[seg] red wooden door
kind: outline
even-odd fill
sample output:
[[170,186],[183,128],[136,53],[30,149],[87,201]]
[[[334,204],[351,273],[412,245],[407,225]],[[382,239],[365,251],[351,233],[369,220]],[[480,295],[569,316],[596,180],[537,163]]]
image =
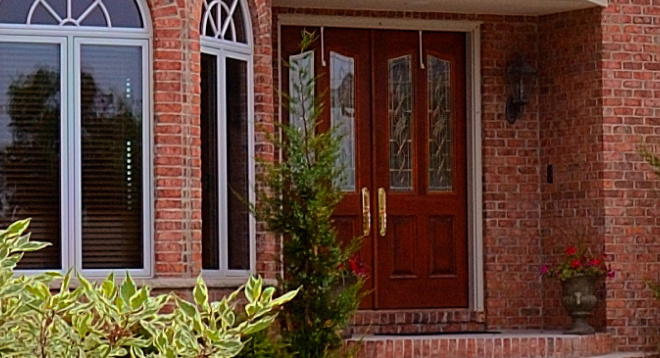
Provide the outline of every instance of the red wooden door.
[[[314,44],[313,73],[318,76],[317,93],[324,93],[325,112],[322,117],[325,127],[340,124],[345,131],[342,158],[347,169],[344,184],[345,198],[336,210],[334,219],[340,238],[344,240],[366,234],[361,256],[370,272],[366,287],[371,293],[362,304],[363,309],[466,307],[468,290],[467,263],[465,83],[465,40],[463,34],[443,33],[424,33],[422,46],[425,69],[421,69],[419,32],[341,29],[325,28],[322,54],[320,41]],[[302,27],[284,27],[282,34],[282,54],[285,61],[295,60]],[[287,89],[288,73],[285,69],[282,78],[283,88]]]
[[373,34],[373,135],[375,146],[374,187],[378,193],[378,232],[374,240],[375,254],[376,308],[415,308],[466,307],[468,294],[467,249],[466,134],[465,111],[465,40],[463,34],[445,33],[424,33],[420,60],[419,34],[415,32],[389,31],[378,31]]

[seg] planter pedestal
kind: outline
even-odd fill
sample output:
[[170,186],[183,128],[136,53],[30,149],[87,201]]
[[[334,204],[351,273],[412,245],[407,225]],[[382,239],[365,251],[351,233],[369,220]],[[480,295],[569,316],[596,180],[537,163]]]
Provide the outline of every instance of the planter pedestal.
[[597,298],[594,293],[594,288],[597,277],[587,276],[577,276],[568,279],[562,282],[563,293],[562,302],[563,307],[567,310],[573,321],[570,327],[563,332],[566,334],[584,335],[595,334],[595,329],[588,324],[586,319],[591,316],[592,310],[597,306]]

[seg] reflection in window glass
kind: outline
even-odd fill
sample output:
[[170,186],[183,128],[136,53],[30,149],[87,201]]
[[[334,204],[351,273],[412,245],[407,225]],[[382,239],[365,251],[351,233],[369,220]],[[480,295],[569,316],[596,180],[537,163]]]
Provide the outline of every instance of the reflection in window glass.
[[314,51],[308,51],[300,54],[290,56],[289,61],[289,85],[290,105],[289,103],[290,112],[289,120],[292,125],[298,128],[303,128],[303,115],[311,112],[313,104],[313,99],[314,95],[304,97],[305,92],[304,88],[314,77]]
[[59,269],[61,265],[61,246],[60,165],[61,122],[60,47],[56,44],[16,43],[0,42],[0,127],[0,227],[4,228],[18,219],[33,218],[29,229],[34,240],[48,242],[53,245],[41,251],[26,254],[20,264],[20,269]]
[[142,189],[142,47],[119,46],[83,45],[81,49],[81,106],[82,178],[82,237],[83,267],[87,269],[108,268],[143,268]]

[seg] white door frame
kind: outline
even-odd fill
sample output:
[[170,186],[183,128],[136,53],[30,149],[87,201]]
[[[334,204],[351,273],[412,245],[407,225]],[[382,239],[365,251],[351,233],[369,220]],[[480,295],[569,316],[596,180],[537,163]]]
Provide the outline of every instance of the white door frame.
[[[482,158],[481,95],[481,53],[480,28],[481,22],[469,21],[434,20],[412,19],[396,19],[372,17],[331,16],[319,15],[288,14],[279,14],[278,19],[278,58],[281,53],[281,27],[286,26],[303,26],[401,30],[452,32],[461,32],[466,34],[466,71],[467,75],[466,84],[467,121],[468,209],[468,232],[469,308],[474,311],[483,311],[485,286],[484,277],[483,232]],[[279,78],[282,78],[282,61],[278,61]],[[282,85],[281,80],[278,85],[280,94],[282,93]],[[280,105],[279,114],[282,119],[282,106]]]

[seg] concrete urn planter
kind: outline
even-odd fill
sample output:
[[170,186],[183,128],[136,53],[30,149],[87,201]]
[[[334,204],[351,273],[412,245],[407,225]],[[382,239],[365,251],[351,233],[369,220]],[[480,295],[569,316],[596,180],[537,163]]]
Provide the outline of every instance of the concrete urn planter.
[[567,334],[586,335],[595,334],[595,329],[588,324],[586,319],[591,316],[591,312],[596,306],[598,300],[594,293],[595,284],[597,277],[591,276],[580,275],[562,281],[563,294],[562,299],[562,305],[568,312],[572,319],[572,325],[563,333]]

